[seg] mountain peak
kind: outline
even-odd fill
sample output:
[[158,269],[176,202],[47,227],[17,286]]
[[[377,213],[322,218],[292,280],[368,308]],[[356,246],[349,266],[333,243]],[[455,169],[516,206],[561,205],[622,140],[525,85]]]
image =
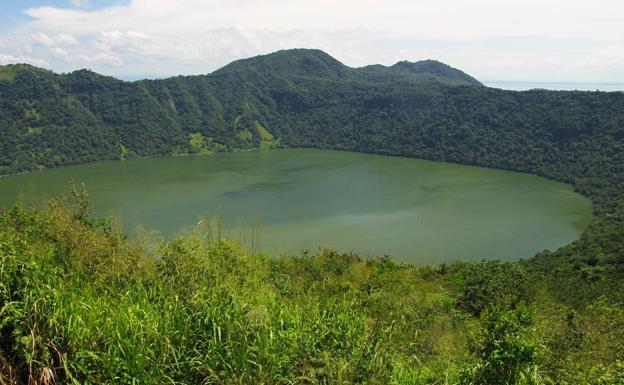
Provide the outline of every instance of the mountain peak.
[[24,63],[19,63],[17,64],[9,64],[4,66],[0,66],[0,80],[5,80],[12,81],[17,77],[19,73],[29,73],[41,75],[54,75],[51,71],[28,64]]
[[310,77],[317,77],[334,78],[348,76],[352,70],[322,50],[314,49],[289,49],[279,51],[265,55],[262,55],[240,60],[233,62],[214,72],[214,74],[222,74],[226,72],[247,69],[253,69],[259,71],[287,75]]
[[78,79],[89,79],[93,80],[106,79],[118,82],[122,81],[113,77],[100,74],[90,69],[80,69],[74,71],[67,74],[66,75],[73,78]]
[[212,74],[219,75],[236,72],[251,71],[257,74],[279,76],[291,78],[298,77],[331,79],[372,80],[392,80],[407,79],[419,81],[437,81],[457,85],[482,85],[479,81],[461,71],[436,60],[427,60],[415,62],[401,61],[389,67],[378,65],[373,65],[360,68],[352,68],[345,65],[322,50],[316,49],[298,49],[282,50],[268,54],[235,61],[216,71]]
[[439,61],[429,59],[416,62],[404,61],[400,61],[388,68],[393,71],[404,72],[416,74],[427,74],[447,79],[453,81],[458,81],[475,85],[482,85],[479,81],[464,72]]

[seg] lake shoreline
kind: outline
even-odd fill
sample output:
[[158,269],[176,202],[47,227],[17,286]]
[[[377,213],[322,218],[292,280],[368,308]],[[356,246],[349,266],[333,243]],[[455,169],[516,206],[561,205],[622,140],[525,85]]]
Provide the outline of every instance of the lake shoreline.
[[[131,199],[127,202],[119,201],[126,212],[135,212],[131,219],[119,214],[127,232],[133,229],[132,223],[145,223],[147,227],[164,231],[163,235],[172,234],[199,215],[218,213],[217,208],[222,207],[229,218],[244,218],[257,211],[261,219],[274,218],[263,223],[270,251],[280,250],[278,234],[284,233],[283,238],[289,239],[290,223],[279,211],[286,201],[295,221],[316,220],[320,212],[304,208],[320,196],[327,200],[318,203],[329,207],[320,211],[329,222],[310,222],[300,244],[310,251],[325,246],[340,250],[351,250],[364,255],[390,254],[402,260],[416,250],[405,244],[406,234],[399,238],[390,231],[387,238],[379,238],[374,248],[352,249],[350,245],[358,245],[357,239],[366,239],[379,232],[379,226],[402,234],[406,227],[435,240],[436,232],[419,217],[407,215],[428,200],[440,200],[442,210],[458,210],[481,221],[478,227],[491,226],[499,217],[487,205],[469,212],[470,207],[478,207],[476,191],[487,194],[500,178],[517,187],[505,187],[503,196],[526,190],[525,195],[539,195],[540,187],[534,192],[517,181],[573,192],[573,188],[568,184],[525,173],[400,156],[307,148],[291,149],[242,151],[219,154],[207,163],[207,155],[195,155],[134,159],[121,162],[107,161],[47,170],[49,174],[33,173],[29,176],[15,176],[17,184],[20,178],[33,186],[36,180],[46,180],[45,186],[56,185],[56,192],[66,191],[67,185],[58,182],[71,177],[77,182],[85,181],[93,194],[95,207],[102,212],[115,211],[110,199]],[[510,233],[495,235],[501,230],[495,225],[490,231],[492,236],[474,235],[492,247],[480,246],[482,251],[463,254],[466,259],[485,257],[499,259],[505,255],[496,244],[499,239],[516,239],[527,234],[518,229]],[[423,246],[418,262],[426,255],[459,255],[460,251],[448,252]],[[574,231],[575,235],[544,248],[554,250],[576,239],[584,227]],[[335,236],[346,229],[360,234],[350,243]],[[307,185],[311,180],[315,181],[309,188],[314,192],[297,197],[293,192]],[[472,193],[457,195],[454,191],[465,183]],[[459,230],[453,238],[469,237],[474,230]],[[177,218],[163,228],[152,224],[164,221],[158,218]],[[110,178],[111,171],[117,178],[98,188],[99,179]],[[533,253],[517,251],[512,259],[525,258]],[[516,199],[500,206],[509,210],[517,206]],[[136,186],[133,180],[142,178],[147,187]],[[415,180],[404,178],[414,171],[420,176]],[[524,229],[532,229],[540,224],[526,222]],[[310,228],[319,228],[326,233],[310,234]],[[421,192],[411,197],[404,197],[406,191]],[[275,209],[266,209],[267,202],[275,202]],[[497,193],[487,201],[495,202],[501,194]],[[438,218],[437,213],[426,211],[430,218]],[[545,207],[549,210],[557,205],[555,200]],[[455,182],[441,182],[436,179],[445,177]],[[588,217],[582,223],[588,223],[592,213],[588,207]],[[469,222],[460,221],[458,225],[470,227]],[[532,237],[538,240],[541,236],[538,231]],[[532,243],[531,237],[519,243]],[[527,212],[535,205],[527,203]],[[393,202],[404,202],[394,208]],[[279,227],[282,222],[288,224],[283,228]],[[556,230],[560,225],[551,224]],[[319,240],[316,245],[310,239]],[[556,199],[571,199],[563,196]],[[372,199],[369,203],[361,199]]]

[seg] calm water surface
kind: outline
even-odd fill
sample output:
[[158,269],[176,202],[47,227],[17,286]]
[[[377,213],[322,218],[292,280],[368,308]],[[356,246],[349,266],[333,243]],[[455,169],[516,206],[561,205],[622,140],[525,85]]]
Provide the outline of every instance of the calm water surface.
[[259,151],[200,157],[179,157],[96,163],[4,178],[0,178],[0,206],[5,206],[16,200],[40,200],[67,193],[70,179],[86,183],[99,216],[112,213],[120,218],[123,228],[131,234],[140,226],[157,229],[168,238],[206,218],[220,217],[230,237],[249,245],[252,233],[259,232],[260,248],[271,253],[293,253],[325,247],[357,252],[364,256],[388,254],[404,261],[422,263],[489,258],[510,259],[526,257],[545,249],[553,250],[576,239],[590,219],[590,202],[572,191],[570,186],[530,175],[480,168],[403,158],[330,151],[297,149],[293,150]]

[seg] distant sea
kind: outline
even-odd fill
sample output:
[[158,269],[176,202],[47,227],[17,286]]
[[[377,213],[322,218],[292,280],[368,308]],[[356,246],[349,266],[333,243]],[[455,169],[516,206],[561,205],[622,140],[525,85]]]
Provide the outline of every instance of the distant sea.
[[578,83],[556,82],[532,82],[510,81],[482,81],[486,86],[503,89],[521,91],[533,89],[563,90],[600,91],[624,91],[624,83]]

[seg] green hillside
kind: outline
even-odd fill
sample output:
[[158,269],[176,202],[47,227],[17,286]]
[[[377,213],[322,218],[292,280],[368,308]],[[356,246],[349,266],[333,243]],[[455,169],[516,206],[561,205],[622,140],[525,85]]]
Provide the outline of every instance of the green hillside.
[[[0,175],[103,159],[119,159],[125,147],[124,156],[151,156],[201,151],[190,143],[189,134],[200,134],[214,145],[214,150],[223,151],[260,147],[268,134],[281,139],[283,145],[293,145],[307,139],[287,131],[299,128],[271,127],[285,112],[299,116],[300,110],[330,91],[333,97],[348,97],[348,93],[377,93],[372,87],[400,82],[402,87],[413,88],[415,83],[464,84],[479,84],[467,75],[438,62],[400,63],[392,67],[365,68],[357,69],[347,67],[323,52],[315,50],[291,50],[235,62],[209,75],[127,83],[86,70],[59,75],[27,65],[4,66],[0,71],[0,133],[4,149],[0,157]],[[257,131],[258,124],[269,131]],[[303,121],[299,123],[308,126],[311,122]],[[349,103],[348,99],[337,102]]]
[[398,264],[387,257],[363,260],[354,255],[322,250],[314,255],[272,257],[242,251],[236,243],[219,238],[219,226],[204,223],[188,234],[166,243],[149,232],[129,242],[111,220],[90,220],[88,194],[75,188],[73,200],[53,200],[47,207],[34,210],[17,207],[0,214],[0,383],[7,384],[402,384],[621,384],[624,379],[624,324],[623,291],[606,278],[596,276],[592,270],[561,269],[551,276],[516,263],[483,262],[419,267]]
[[100,160],[183,154],[200,154],[275,147],[314,147],[413,157],[526,172],[569,183],[593,201],[594,218],[579,240],[554,252],[544,252],[520,262],[504,264],[493,262],[416,267],[399,265],[388,258],[365,261],[333,251],[278,259],[243,252],[235,244],[213,236],[214,229],[198,229],[196,234],[166,243],[147,233],[144,239],[128,241],[112,221],[88,218],[87,193],[74,190],[76,201],[52,201],[50,207],[35,209],[17,207],[0,215],[0,384],[86,383],[95,384],[221,384],[624,384],[624,92],[507,91],[485,87],[465,73],[435,61],[350,68],[319,50],[289,50],[234,62],[208,75],[125,82],[84,70],[61,75],[26,65],[0,66],[0,175]]
[[596,218],[579,243],[566,249],[564,254],[582,263],[608,266],[608,270],[622,271],[623,236],[619,230],[624,221],[622,204],[624,185],[624,93],[535,91],[515,92],[484,87],[462,72],[435,61],[414,63],[402,62],[390,67],[377,66],[351,69],[319,50],[289,50],[234,62],[211,74],[134,82],[125,82],[84,70],[61,75],[24,65],[4,67],[2,71],[11,79],[0,80],[0,175],[98,160],[189,153],[208,153],[280,146],[328,148],[413,157],[529,172],[570,183],[594,201]]

